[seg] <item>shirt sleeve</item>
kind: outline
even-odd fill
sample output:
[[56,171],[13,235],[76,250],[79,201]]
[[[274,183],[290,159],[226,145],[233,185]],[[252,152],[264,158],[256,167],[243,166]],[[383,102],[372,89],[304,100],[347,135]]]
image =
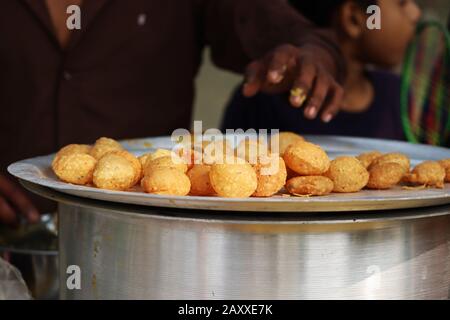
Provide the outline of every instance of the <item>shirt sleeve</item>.
[[198,0],[202,5],[204,42],[211,48],[212,59],[217,66],[237,72],[243,72],[244,68],[251,60],[259,58],[277,46],[283,44],[290,44],[298,46],[311,45],[317,47],[317,54],[322,54],[329,62],[331,70],[339,79],[344,76],[345,69],[344,60],[340,51],[333,40],[330,32],[324,30],[320,31],[315,27],[284,0]]

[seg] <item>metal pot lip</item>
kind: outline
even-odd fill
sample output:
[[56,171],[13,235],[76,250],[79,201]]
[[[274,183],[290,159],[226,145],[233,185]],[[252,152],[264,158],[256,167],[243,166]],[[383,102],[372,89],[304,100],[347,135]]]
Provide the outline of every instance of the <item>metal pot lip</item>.
[[26,188],[39,195],[62,204],[71,206],[108,211],[112,214],[119,214],[138,219],[148,218],[162,220],[191,221],[209,223],[226,223],[233,224],[237,223],[278,224],[328,224],[385,222],[392,221],[408,220],[450,215],[450,205],[443,205],[423,208],[390,210],[382,212],[378,211],[350,212],[332,212],[298,213],[294,212],[286,213],[280,212],[272,213],[266,212],[262,215],[254,212],[235,212],[198,210],[178,208],[148,207],[115,203],[104,201],[79,197],[62,193],[52,189],[21,181]]
[[4,253],[19,254],[23,255],[42,256],[58,256],[59,254],[58,250],[46,250],[22,249],[11,247],[4,246],[0,246],[0,253]]

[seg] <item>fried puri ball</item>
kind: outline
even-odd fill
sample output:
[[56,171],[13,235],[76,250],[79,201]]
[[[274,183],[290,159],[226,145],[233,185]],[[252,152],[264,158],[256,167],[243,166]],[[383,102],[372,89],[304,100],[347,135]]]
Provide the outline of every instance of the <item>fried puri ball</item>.
[[353,157],[342,156],[344,157],[339,157],[332,161],[328,170],[324,175],[329,178],[333,181],[334,185],[333,191],[339,193],[352,193],[357,192],[364,188],[367,184],[369,179],[369,173],[359,160]]
[[371,166],[369,172],[370,176],[368,181],[367,188],[372,189],[382,190],[389,189],[398,184],[402,179],[404,175],[404,167],[398,163],[392,162],[387,162]]
[[[93,174],[93,181],[95,186],[102,189],[113,190],[119,190],[124,191],[133,187],[136,183],[136,167],[130,159],[120,154],[113,152],[109,152],[102,157],[98,162]],[[138,163],[140,162],[136,159]]]
[[56,154],[54,158],[52,164],[52,168],[54,164],[59,158],[60,158],[65,155],[74,154],[89,154],[91,150],[92,147],[88,145],[80,144],[70,144],[60,149]]
[[392,162],[400,164],[404,169],[405,174],[409,172],[410,170],[410,160],[406,155],[399,153],[390,153],[388,154],[382,155],[382,156],[376,159],[372,162],[371,166],[379,165],[379,164]]
[[144,175],[147,175],[152,171],[158,168],[172,168],[178,170],[183,173],[186,173],[188,170],[188,165],[181,158],[174,154],[173,154],[169,156],[164,156],[156,158],[157,159],[148,158],[144,167]]
[[147,159],[155,160],[155,159],[167,156],[171,156],[172,155],[172,151],[167,149],[158,149],[153,153],[151,153],[149,154]]
[[111,151],[114,151],[123,150],[123,148],[120,143],[112,139],[104,137],[100,137],[95,143],[91,150],[90,154],[95,158],[98,160],[107,153]]
[[233,158],[235,160],[222,164],[217,163],[212,165],[211,170],[209,175],[210,177],[211,184],[218,196],[229,198],[246,198],[251,196],[256,190],[258,185],[258,181],[256,173],[252,166],[244,160],[240,158]]
[[260,156],[268,156],[268,147],[266,143],[262,140],[250,139],[246,139],[241,141],[235,150],[235,154],[236,156],[245,160],[251,164],[256,164]]
[[443,188],[446,175],[446,171],[438,162],[434,161],[425,161],[414,168],[411,173],[406,174],[404,181],[413,184],[429,186],[434,186],[438,188]]
[[269,197],[275,194],[282,189],[286,182],[287,176],[287,172],[285,164],[283,159],[277,154],[273,154],[268,156],[261,156],[257,159],[257,163],[253,167],[256,173],[257,177],[257,188],[253,195],[255,197]]
[[231,143],[225,139],[223,140],[207,141],[203,141],[202,145],[203,159],[203,163],[211,165],[217,163],[221,164],[226,163],[228,158],[234,159],[233,150]]
[[327,171],[330,165],[330,160],[324,150],[320,146],[307,142],[298,142],[288,146],[284,153],[283,158],[287,166],[295,172],[301,175],[321,175]]
[[211,166],[203,164],[196,164],[186,173],[191,183],[191,187],[190,194],[194,196],[211,196],[215,195],[215,191],[212,186],[210,180],[209,174],[211,170]]
[[78,185],[85,185],[91,183],[93,179],[93,173],[97,163],[97,160],[89,154],[77,153],[71,153],[73,154],[68,154],[57,157],[52,166],[54,172],[62,181]]
[[272,152],[276,152],[275,147],[277,144],[278,146],[278,154],[283,155],[287,148],[292,144],[299,142],[304,142],[305,140],[303,137],[295,133],[291,132],[281,132],[277,134],[276,134],[271,137],[271,143],[270,147]]
[[134,155],[127,151],[123,150],[118,150],[116,151],[111,151],[106,154],[106,155],[111,154],[113,154],[121,156],[128,160],[132,165],[135,171],[135,178],[133,182],[133,185],[137,184],[141,179],[143,175],[143,171],[141,163],[138,158],[137,159]]
[[139,162],[140,161],[142,168],[144,168],[147,160],[151,154],[152,153],[148,153],[144,154],[138,157]]
[[445,182],[450,182],[450,159],[442,159],[444,160],[440,160],[439,163],[445,170],[446,172]]
[[372,163],[383,155],[381,152],[376,151],[372,151],[370,152],[364,153],[359,155],[357,158],[363,165],[366,169],[368,169]]
[[304,176],[300,177],[296,177],[289,180],[286,184],[286,189],[290,194],[300,196],[322,196],[330,194],[334,188],[334,184],[332,180],[326,177],[322,176]]
[[191,188],[191,184],[188,176],[179,170],[173,168],[167,167],[159,167],[152,171],[142,179],[141,184],[144,191],[151,194],[161,195],[184,196],[188,195]]

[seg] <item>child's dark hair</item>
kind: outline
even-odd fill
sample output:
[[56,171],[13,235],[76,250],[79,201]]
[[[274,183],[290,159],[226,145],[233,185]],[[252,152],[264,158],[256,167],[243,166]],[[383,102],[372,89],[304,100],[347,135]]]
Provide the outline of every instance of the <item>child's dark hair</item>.
[[307,18],[318,26],[321,27],[330,27],[332,21],[333,15],[345,2],[349,1],[353,1],[361,6],[365,10],[369,6],[377,3],[377,0],[288,0],[294,8],[295,8]]

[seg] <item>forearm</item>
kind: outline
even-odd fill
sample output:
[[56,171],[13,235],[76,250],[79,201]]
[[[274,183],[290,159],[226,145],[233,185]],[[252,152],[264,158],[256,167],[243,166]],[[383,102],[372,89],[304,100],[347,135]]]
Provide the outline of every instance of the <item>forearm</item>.
[[291,44],[301,47],[306,45],[317,47],[318,54],[324,56],[330,71],[338,78],[342,78],[344,70],[341,53],[329,34],[316,30],[313,25],[299,14],[284,0],[204,0],[205,12],[205,25],[206,43],[210,45],[214,62],[221,67],[235,71],[242,72],[246,64],[252,60],[259,58],[281,44]]

